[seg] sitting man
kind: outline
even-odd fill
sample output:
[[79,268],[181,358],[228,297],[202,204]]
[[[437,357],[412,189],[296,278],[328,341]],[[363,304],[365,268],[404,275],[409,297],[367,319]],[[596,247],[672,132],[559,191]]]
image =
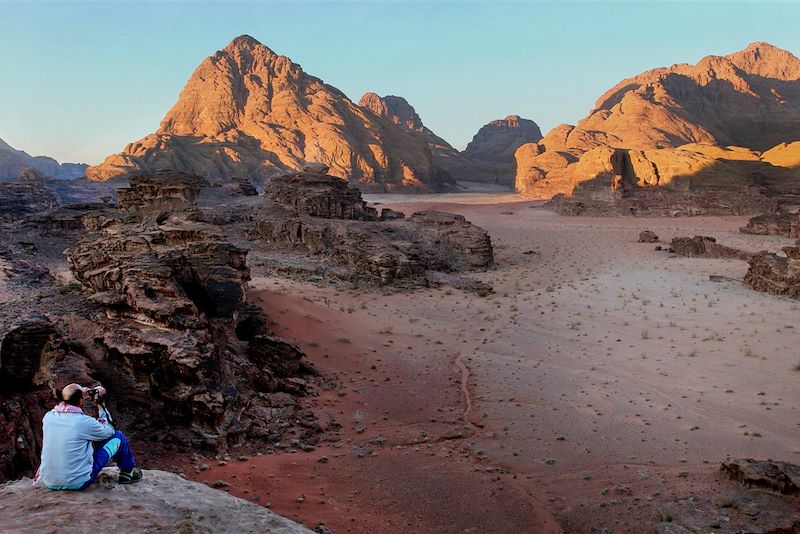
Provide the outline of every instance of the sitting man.
[[[137,483],[142,477],[142,471],[136,467],[133,453],[124,434],[115,430],[108,421],[109,415],[103,403],[98,401],[99,419],[85,415],[81,407],[85,398],[92,390],[71,383],[62,390],[62,402],[43,417],[43,440],[41,463],[37,477],[48,488],[58,490],[78,490],[86,488],[96,480],[101,469],[113,459],[120,469],[119,484]],[[106,393],[101,385],[96,390],[99,400]]]

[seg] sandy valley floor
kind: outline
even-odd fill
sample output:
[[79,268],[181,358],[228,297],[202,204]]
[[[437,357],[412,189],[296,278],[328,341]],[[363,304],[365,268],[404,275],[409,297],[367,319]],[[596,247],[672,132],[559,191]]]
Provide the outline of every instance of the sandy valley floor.
[[409,213],[422,208],[460,212],[492,234],[498,269],[476,275],[494,286],[495,293],[486,297],[447,288],[398,293],[358,293],[261,277],[254,266],[253,294],[269,312],[278,334],[297,341],[322,373],[339,376],[343,389],[313,399],[315,410],[342,423],[342,440],[307,453],[263,455],[189,475],[204,481],[227,480],[232,493],[251,499],[313,527],[322,522],[335,532],[642,532],[651,529],[661,502],[680,496],[703,494],[716,486],[719,462],[730,456],[800,460],[800,323],[800,303],[754,292],[739,282],[748,267],[744,261],[677,258],[637,241],[639,230],[649,227],[668,243],[673,236],[714,235],[721,243],[751,250],[778,249],[790,240],[738,234],[747,218],[562,218],[527,201],[484,204],[473,194],[467,204],[423,203],[392,205]]

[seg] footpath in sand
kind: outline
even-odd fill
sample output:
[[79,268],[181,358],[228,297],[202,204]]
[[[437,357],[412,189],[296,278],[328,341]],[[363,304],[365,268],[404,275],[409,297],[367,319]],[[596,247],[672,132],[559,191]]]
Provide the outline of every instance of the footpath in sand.
[[[254,267],[253,295],[271,315],[277,335],[297,341],[320,372],[340,378],[342,389],[323,393],[310,402],[322,417],[334,417],[342,425],[341,440],[305,453],[273,453],[186,474],[202,481],[226,480],[230,493],[268,505],[277,512],[312,527],[322,523],[335,532],[623,532],[652,529],[663,501],[713,490],[719,483],[717,468],[726,457],[773,458],[796,462],[800,456],[800,380],[797,325],[798,303],[755,292],[738,282],[748,269],[744,261],[677,258],[636,241],[640,229],[651,228],[667,243],[673,236],[712,235],[721,243],[749,250],[778,250],[790,240],[737,234],[747,218],[562,218],[526,202],[495,204],[393,204],[407,213],[420,209],[440,209],[460,213],[492,233],[498,268],[477,276],[494,285],[495,293],[487,297],[445,288],[396,293],[359,293],[259,276]],[[734,280],[710,281],[712,273]]]

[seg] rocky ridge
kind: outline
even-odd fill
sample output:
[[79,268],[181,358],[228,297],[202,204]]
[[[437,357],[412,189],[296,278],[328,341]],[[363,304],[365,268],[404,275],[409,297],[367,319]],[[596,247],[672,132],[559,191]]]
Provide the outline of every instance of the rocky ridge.
[[226,180],[239,176],[262,184],[274,176],[315,163],[326,165],[333,175],[373,191],[434,191],[448,188],[448,178],[434,166],[430,152],[424,142],[401,127],[354,104],[339,90],[306,73],[288,58],[277,54],[251,37],[242,35],[201,63],[190,77],[177,102],[164,118],[157,132],[126,146],[121,153],[109,156],[102,164],[87,169],[87,176],[94,180],[106,180],[116,176],[174,169],[201,175],[212,181]]
[[359,101],[359,105],[389,119],[425,141],[431,150],[435,164],[449,173],[452,178],[459,181],[494,183],[511,186],[514,182],[514,152],[520,145],[541,140],[541,131],[535,122],[512,115],[505,118],[493,121],[482,127],[464,151],[460,152],[425,126],[414,108],[404,98],[390,95],[383,97],[369,91],[363,95]]
[[59,179],[69,179],[85,176],[86,164],[66,163],[61,164],[53,158],[42,156],[31,156],[24,151],[15,149],[0,138],[0,182],[17,180],[23,174],[26,169],[31,169],[47,177]]

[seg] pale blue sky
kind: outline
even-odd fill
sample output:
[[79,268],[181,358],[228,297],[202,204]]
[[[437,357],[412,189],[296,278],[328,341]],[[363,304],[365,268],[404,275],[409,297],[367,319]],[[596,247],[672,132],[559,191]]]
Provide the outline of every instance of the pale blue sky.
[[513,113],[535,120],[545,132],[561,122],[574,123],[590,110],[596,98],[619,80],[652,67],[695,61],[708,54],[721,55],[744,48],[751,41],[764,40],[800,55],[800,3],[645,2],[436,2],[220,2],[29,2],[0,0],[0,138],[34,155],[51,155],[62,161],[98,162],[109,154],[155,130],[197,64],[239,34],[249,34],[357,100],[366,91],[405,96],[430,128],[458,147],[464,147],[482,124]]

